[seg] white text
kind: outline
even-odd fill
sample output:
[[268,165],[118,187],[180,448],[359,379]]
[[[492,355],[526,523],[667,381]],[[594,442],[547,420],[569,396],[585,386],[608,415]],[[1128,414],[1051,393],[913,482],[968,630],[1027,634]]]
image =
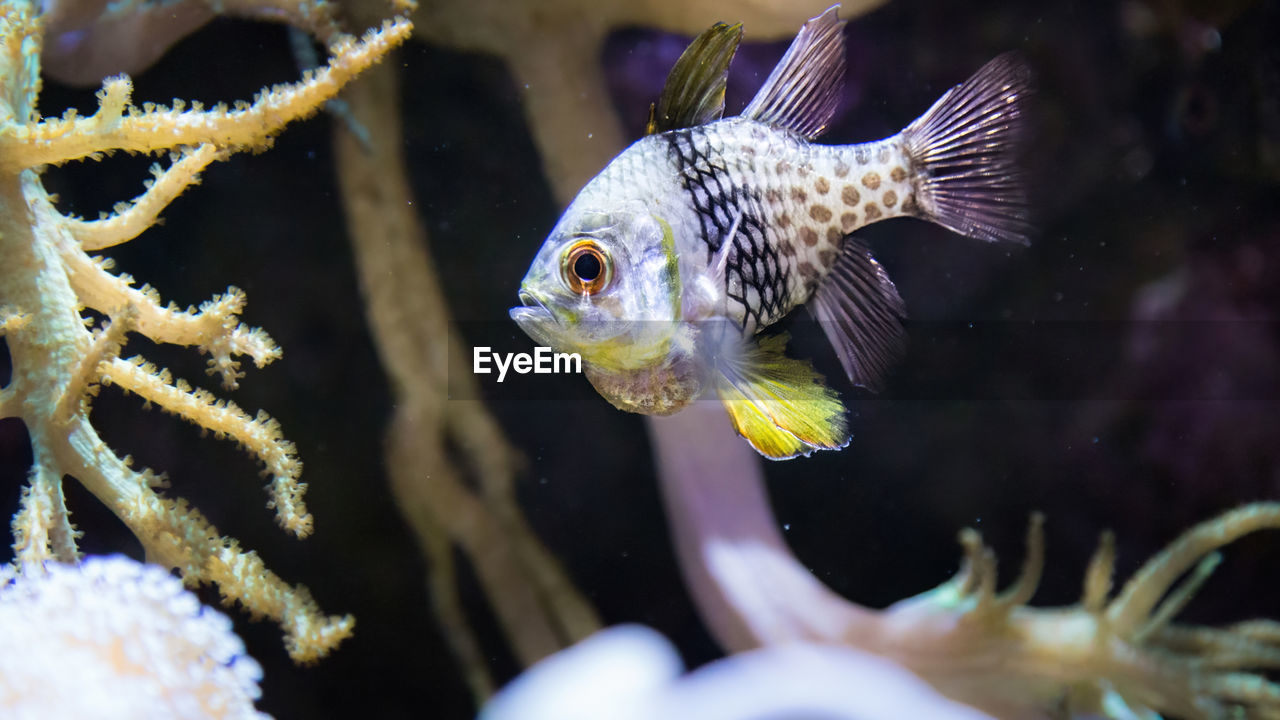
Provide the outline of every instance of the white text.
[[565,353],[553,352],[551,348],[538,346],[532,355],[527,353],[493,353],[490,347],[475,347],[473,354],[473,373],[478,374],[489,374],[493,371],[490,367],[496,367],[498,375],[497,382],[503,382],[508,371],[513,370],[519,374],[544,374],[581,373],[581,356],[577,353]]

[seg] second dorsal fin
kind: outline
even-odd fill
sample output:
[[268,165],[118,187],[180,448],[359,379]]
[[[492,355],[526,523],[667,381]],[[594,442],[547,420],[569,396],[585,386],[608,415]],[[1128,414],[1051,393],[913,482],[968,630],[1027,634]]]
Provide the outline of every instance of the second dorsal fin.
[[814,139],[823,133],[834,115],[845,76],[844,21],[838,18],[839,4],[829,8],[821,15],[806,22],[787,51],[752,101],[742,113],[742,117],[775,126],[789,129],[809,139]]
[[730,25],[721,22],[710,27],[691,42],[670,71],[656,106],[652,104],[645,134],[651,134],[708,123],[720,119],[723,114],[727,72],[742,36],[742,23]]

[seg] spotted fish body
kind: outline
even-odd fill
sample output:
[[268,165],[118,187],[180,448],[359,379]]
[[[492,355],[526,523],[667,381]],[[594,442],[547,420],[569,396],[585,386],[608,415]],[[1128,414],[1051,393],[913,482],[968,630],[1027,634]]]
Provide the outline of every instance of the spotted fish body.
[[976,239],[1024,241],[1028,229],[1015,152],[1028,73],[1016,57],[1003,55],[946,94],[905,130],[881,141],[848,145],[815,144],[834,113],[844,73],[843,26],[834,7],[806,24],[759,94],[738,117],[722,119],[724,79],[742,30],[719,23],[697,38],[675,66],[649,121],[649,134],[622,153],[584,187],[546,239],[520,288],[521,307],[511,309],[512,318],[536,340],[566,352],[580,352],[586,375],[601,395],[621,409],[650,414],[669,414],[702,397],[718,397],[739,433],[767,458],[782,459],[848,444],[844,406],[809,363],[785,356],[786,337],[763,332],[803,303],[825,331],[849,379],[874,389],[901,348],[905,306],[883,268],[853,233],[869,223],[901,216],[924,218]]
[[[586,186],[578,200],[590,204],[597,198],[633,197],[653,207],[671,223],[680,257],[702,262],[704,272],[717,276],[726,303],[724,307],[700,310],[725,313],[744,333],[753,333],[774,323],[808,300],[835,265],[848,234],[874,221],[911,214],[916,204],[907,168],[911,165],[898,138],[858,145],[828,146],[809,143],[792,132],[739,117],[692,128],[675,130],[642,139]],[[704,320],[707,314],[686,314],[683,320]]]

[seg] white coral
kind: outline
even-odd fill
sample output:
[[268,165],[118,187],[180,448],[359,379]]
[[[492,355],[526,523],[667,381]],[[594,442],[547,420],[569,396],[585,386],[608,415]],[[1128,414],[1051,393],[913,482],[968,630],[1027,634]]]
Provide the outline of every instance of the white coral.
[[204,605],[160,566],[141,564],[122,556],[86,558],[80,565],[49,563],[43,568],[29,565],[22,573],[7,565],[0,570],[0,714],[7,718],[82,718],[135,720],[149,718],[266,718],[253,707],[260,694],[261,667],[246,652],[228,617]]

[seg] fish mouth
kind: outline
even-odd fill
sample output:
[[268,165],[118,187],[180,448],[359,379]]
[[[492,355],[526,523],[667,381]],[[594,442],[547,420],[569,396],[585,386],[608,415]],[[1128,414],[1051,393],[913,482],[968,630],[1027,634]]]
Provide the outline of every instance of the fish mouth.
[[526,324],[544,322],[550,319],[560,325],[560,319],[554,314],[543,300],[533,293],[522,288],[517,296],[522,306],[511,308],[509,312],[511,318],[522,327],[526,327]]

